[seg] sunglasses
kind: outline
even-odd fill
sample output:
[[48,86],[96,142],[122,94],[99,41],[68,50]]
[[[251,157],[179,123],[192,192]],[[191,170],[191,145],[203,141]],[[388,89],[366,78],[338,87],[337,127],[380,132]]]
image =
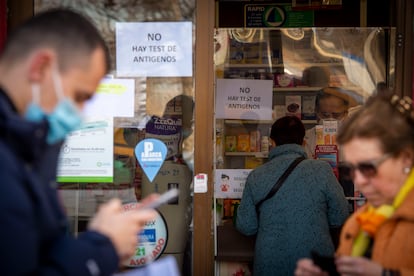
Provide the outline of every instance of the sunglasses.
[[381,157],[377,159],[366,161],[360,162],[355,165],[350,163],[346,163],[342,164],[343,168],[346,170],[346,174],[350,176],[353,179],[355,175],[355,170],[357,170],[366,178],[371,178],[375,176],[376,176],[378,169],[379,166],[386,160],[391,157],[391,154],[386,154]]

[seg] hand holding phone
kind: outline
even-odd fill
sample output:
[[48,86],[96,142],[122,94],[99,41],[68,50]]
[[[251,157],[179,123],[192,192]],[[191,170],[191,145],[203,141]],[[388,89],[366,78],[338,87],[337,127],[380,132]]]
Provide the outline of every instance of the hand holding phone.
[[179,194],[179,190],[177,188],[173,188],[160,195],[157,199],[153,201],[148,204],[146,204],[143,206],[141,207],[148,209],[154,209],[160,207],[160,206],[169,202],[172,200],[177,198]]
[[340,275],[336,269],[335,258],[334,256],[325,256],[321,255],[317,252],[316,251],[312,251],[311,253],[312,259],[315,265],[319,266],[321,269],[329,273],[330,276],[338,276]]

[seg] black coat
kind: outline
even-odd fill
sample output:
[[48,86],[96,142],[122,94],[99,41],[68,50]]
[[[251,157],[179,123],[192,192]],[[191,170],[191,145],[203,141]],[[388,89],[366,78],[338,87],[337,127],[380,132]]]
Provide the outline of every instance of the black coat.
[[0,88],[0,219],[1,223],[0,232],[0,275],[110,275],[117,270],[119,261],[114,246],[108,238],[98,233],[91,231],[84,232],[76,238],[68,234],[67,219],[58,196],[56,178],[57,161],[61,144],[51,145],[46,145],[47,122],[35,123],[26,120],[17,114],[15,108],[4,92]]

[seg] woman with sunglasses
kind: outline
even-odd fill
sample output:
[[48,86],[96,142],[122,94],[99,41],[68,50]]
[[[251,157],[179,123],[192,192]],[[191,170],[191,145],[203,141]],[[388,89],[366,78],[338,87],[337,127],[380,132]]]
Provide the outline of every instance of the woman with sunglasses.
[[[340,130],[338,137],[338,141],[342,146],[346,162],[351,172],[354,183],[357,189],[362,192],[367,199],[367,203],[350,217],[342,229],[340,242],[334,262],[337,272],[341,275],[414,275],[414,170],[412,170],[414,162],[414,117],[411,100],[407,98],[400,99],[397,95],[377,95],[369,100],[364,107],[349,117]],[[310,275],[329,275],[310,259],[303,259],[298,262],[295,276]]]

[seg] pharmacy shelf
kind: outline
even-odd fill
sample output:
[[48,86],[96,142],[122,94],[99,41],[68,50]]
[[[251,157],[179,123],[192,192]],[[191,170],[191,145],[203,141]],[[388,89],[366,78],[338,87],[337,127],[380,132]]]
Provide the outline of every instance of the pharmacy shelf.
[[266,158],[268,157],[268,153],[266,152],[225,152],[225,156],[253,156],[257,158]]
[[[272,120],[242,120],[230,119],[226,119],[224,122],[225,124],[230,125],[234,125],[253,124],[260,124],[264,125],[266,124],[271,125],[275,122]],[[315,124],[318,122],[315,120],[302,120],[302,123],[305,124]]]
[[275,87],[273,88],[273,92],[289,92],[294,91],[294,92],[298,91],[303,92],[312,91],[310,92],[318,91],[322,89],[322,87],[318,87],[300,86],[297,86],[293,87]]

